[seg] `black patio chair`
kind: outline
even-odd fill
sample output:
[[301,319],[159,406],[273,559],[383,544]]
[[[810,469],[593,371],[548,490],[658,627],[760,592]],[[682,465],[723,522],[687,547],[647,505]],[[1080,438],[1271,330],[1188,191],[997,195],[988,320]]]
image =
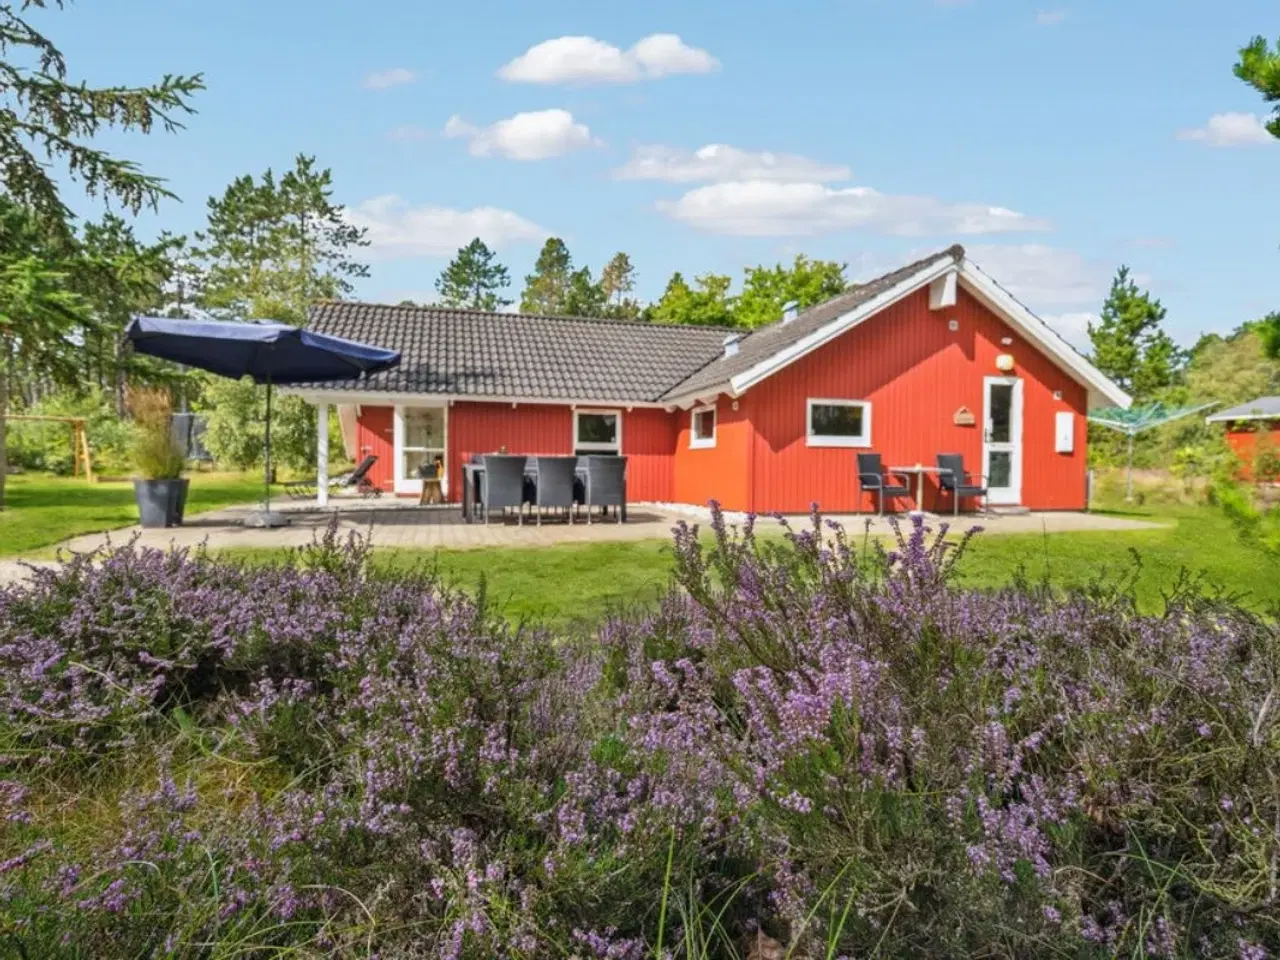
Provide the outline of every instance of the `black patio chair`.
[[573,522],[574,493],[577,458],[572,456],[539,456],[532,458],[536,468],[535,493],[532,501],[537,511],[537,524],[541,524],[543,508],[566,508],[569,522]]
[[486,455],[481,459],[484,469],[481,480],[480,501],[483,507],[486,525],[489,523],[492,510],[513,507],[518,510],[518,523],[522,526],[523,516],[525,467],[527,460],[526,456]]
[[[941,491],[951,493],[953,500],[953,515],[958,515],[961,499],[965,497],[981,497],[985,500],[988,495],[988,488],[983,483],[984,478],[971,476],[964,470],[963,456],[959,454],[939,454],[936,459],[939,470],[939,486]],[[985,501],[982,512],[986,511]]]
[[[353,470],[345,474],[330,479],[328,485],[331,490],[355,487],[362,498],[381,497],[382,490],[368,478],[369,472],[378,459],[377,455],[370,454],[365,456]],[[313,480],[287,482],[283,485],[286,493],[291,499],[307,499],[314,498],[318,492],[317,483]]]
[[882,466],[881,455],[876,453],[860,453],[856,455],[860,494],[859,501],[859,512],[861,507],[861,494],[870,491],[877,494],[877,515],[882,516],[884,512],[885,497],[910,496],[910,485],[909,480],[902,484],[887,482],[892,476],[886,477]]
[[599,506],[603,509],[614,506],[618,524],[625,520],[626,500],[626,470],[627,458],[620,456],[600,456],[590,455],[577,458],[585,474],[583,502],[587,509],[587,523],[591,524],[591,511],[594,506]]

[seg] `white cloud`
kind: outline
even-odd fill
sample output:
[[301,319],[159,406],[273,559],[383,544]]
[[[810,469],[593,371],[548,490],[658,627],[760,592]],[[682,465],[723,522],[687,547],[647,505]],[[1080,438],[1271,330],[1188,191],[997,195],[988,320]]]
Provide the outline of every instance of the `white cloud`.
[[659,209],[672,218],[709,232],[748,236],[806,236],[859,228],[879,233],[902,236],[985,234],[1048,229],[1048,223],[1005,208],[971,203],[949,203],[933,197],[885,194],[868,187],[831,188],[819,183],[781,183],[755,180],[719,183],[693,189],[674,201],[659,201]]
[[599,143],[592,136],[587,125],[575,121],[571,113],[562,109],[550,109],[539,111],[518,113],[484,128],[468,123],[456,114],[448,119],[443,132],[445,138],[460,138],[469,141],[469,152],[476,156],[496,155],[517,160],[538,160],[557,156]]
[[514,243],[539,241],[548,236],[549,231],[511,211],[492,207],[480,207],[464,210],[429,205],[409,206],[397,195],[383,195],[369,199],[346,211],[345,217],[352,225],[365,228],[370,242],[369,253],[380,260],[451,255],[473,238],[478,237],[491,246],[500,248]]
[[568,83],[628,83],[677,74],[703,74],[719,69],[719,61],[705,50],[686,45],[676,34],[652,34],[642,39],[625,51],[604,41],[589,36],[564,36],[539,43],[499,69],[498,75],[507,81],[545,84]]
[[1070,13],[1067,9],[1050,9],[1038,11],[1036,15],[1036,23],[1041,26],[1055,26],[1064,22],[1069,17]]
[[711,144],[694,151],[657,145],[637,146],[628,161],[614,172],[615,178],[626,180],[657,180],[669,182],[763,181],[790,182],[824,182],[848,179],[852,174],[847,166],[825,164],[794,154],[778,154],[765,151],[749,151],[723,144]]
[[386,136],[388,140],[400,142],[418,142],[428,138],[429,133],[425,128],[414,125],[401,125],[389,130]]
[[1080,352],[1087,353],[1091,351],[1092,344],[1088,334],[1089,324],[1097,324],[1099,319],[1097,314],[1086,312],[1068,312],[1068,313],[1040,315],[1042,319],[1057,333]]
[[386,89],[410,83],[418,77],[415,72],[407,68],[397,67],[371,73],[366,76],[362,84],[366,89],[377,90]]
[[980,244],[967,247],[968,256],[1016,297],[1036,311],[1080,312],[1083,308],[1098,308],[1105,297],[1115,265],[1107,261],[1087,258],[1074,251],[1039,244],[1002,245]]
[[1275,141],[1257,114],[1240,112],[1226,112],[1212,116],[1203,128],[1183,129],[1177,135],[1180,140],[1201,142],[1214,147],[1232,147],[1269,144]]

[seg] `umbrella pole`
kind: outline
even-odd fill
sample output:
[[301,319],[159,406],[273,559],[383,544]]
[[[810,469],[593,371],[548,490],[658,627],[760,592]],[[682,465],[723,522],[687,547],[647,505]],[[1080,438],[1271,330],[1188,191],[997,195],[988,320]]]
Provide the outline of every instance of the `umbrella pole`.
[[271,425],[272,411],[271,407],[272,393],[272,382],[268,373],[266,384],[266,400],[264,472],[264,510],[266,514],[270,515],[271,451]]
[[1131,502],[1133,499],[1133,466],[1134,440],[1135,434],[1131,431],[1128,435],[1127,454],[1126,502]]

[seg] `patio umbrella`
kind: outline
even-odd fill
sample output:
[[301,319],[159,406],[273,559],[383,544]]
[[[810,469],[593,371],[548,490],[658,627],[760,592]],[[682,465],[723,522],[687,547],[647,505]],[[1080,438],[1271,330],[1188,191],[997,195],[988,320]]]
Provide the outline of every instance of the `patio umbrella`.
[[322,334],[286,324],[268,321],[234,322],[138,317],[132,319],[125,333],[137,351],[236,379],[247,376],[266,387],[264,513],[245,522],[256,526],[276,526],[288,523],[284,517],[270,512],[269,484],[271,475],[270,438],[272,385],[307,383],[355,379],[396,366],[400,360],[399,352]]

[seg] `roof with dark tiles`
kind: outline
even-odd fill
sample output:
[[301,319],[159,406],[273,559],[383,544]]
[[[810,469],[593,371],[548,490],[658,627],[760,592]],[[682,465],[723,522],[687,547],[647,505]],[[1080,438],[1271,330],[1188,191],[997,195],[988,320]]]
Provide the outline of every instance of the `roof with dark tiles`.
[[308,326],[319,332],[403,352],[400,366],[365,379],[315,385],[322,389],[485,397],[637,402],[656,402],[667,390],[721,354],[728,329],[664,325],[608,320],[481,312],[438,307],[392,306],[330,300],[312,307]]
[[[957,245],[905,266],[799,313],[790,323],[777,322],[749,331],[707,327],[471,311],[439,307],[396,306],[340,301],[323,302],[310,309],[309,326],[319,332],[403,352],[400,366],[365,379],[314,385],[317,389],[576,401],[663,402],[722,385],[940,259],[964,260],[964,248]],[[738,350],[732,355],[725,355],[725,338],[738,333]]]

